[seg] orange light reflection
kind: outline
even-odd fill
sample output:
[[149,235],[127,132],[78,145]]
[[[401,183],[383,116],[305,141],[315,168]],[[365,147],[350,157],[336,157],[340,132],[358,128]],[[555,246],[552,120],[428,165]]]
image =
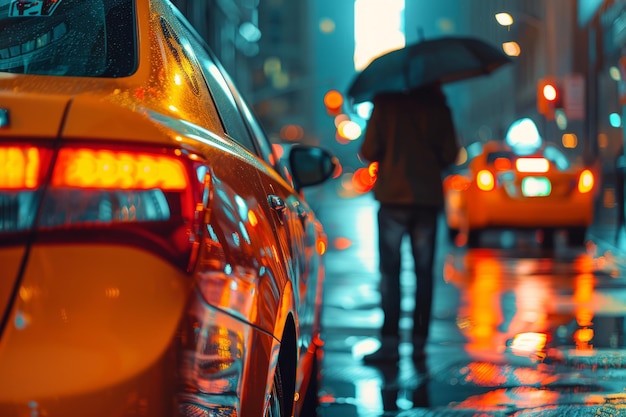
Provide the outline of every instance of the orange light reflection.
[[375,182],[375,177],[372,177],[368,168],[358,168],[352,177],[352,183],[354,190],[360,193],[365,193],[369,192],[372,188]]
[[574,340],[577,350],[589,350],[593,348],[592,340],[594,335],[594,330],[592,330],[594,313],[590,305],[593,296],[594,288],[594,276],[590,273],[584,273],[576,276],[575,282],[574,299],[576,306],[576,319],[577,323],[581,328],[574,333]]
[[248,218],[249,224],[253,227],[255,227],[258,223],[258,219],[255,213],[251,210],[249,210],[248,213]]
[[345,237],[339,237],[334,240],[333,245],[335,249],[340,250],[345,250],[352,246],[352,241],[349,239]]
[[324,255],[326,251],[327,247],[327,244],[325,240],[321,238],[318,238],[316,245],[316,249],[318,254],[320,255]]
[[284,155],[284,149],[282,145],[278,144],[272,144],[272,149],[277,158],[281,159]]
[[493,340],[496,333],[496,326],[503,320],[499,303],[500,282],[502,273],[500,264],[492,256],[479,256],[474,259],[475,265],[475,270],[472,274],[474,278],[470,285],[465,302],[465,312],[461,314],[469,319],[466,331],[469,342],[467,347],[468,351],[480,351],[493,349]]
[[518,408],[526,408],[541,407],[547,404],[557,404],[559,397],[559,393],[557,392],[531,387],[519,387],[515,389],[499,389],[480,395],[470,397],[460,403],[456,408],[470,409],[478,409],[487,407],[508,408],[512,406]]

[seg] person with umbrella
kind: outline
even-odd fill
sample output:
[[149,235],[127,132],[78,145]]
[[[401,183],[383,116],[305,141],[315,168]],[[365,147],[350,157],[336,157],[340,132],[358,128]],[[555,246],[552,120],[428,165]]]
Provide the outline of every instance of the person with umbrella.
[[377,179],[373,189],[375,198],[380,202],[378,217],[382,306],[385,316],[382,330],[382,347],[377,351],[363,358],[367,362],[398,359],[400,304],[400,247],[404,237],[409,236],[415,265],[416,295],[413,332],[413,359],[423,359],[425,343],[428,337],[432,302],[434,257],[438,217],[444,203],[442,177],[444,170],[455,161],[459,148],[452,116],[441,85],[487,75],[512,62],[500,49],[480,39],[463,36],[450,36],[424,40],[384,54],[374,59],[354,78],[347,92],[354,104],[370,101],[374,104],[361,149],[362,156],[369,161],[378,163]]
[[419,360],[424,358],[424,349],[429,332],[433,290],[434,263],[438,218],[444,202],[442,174],[447,167],[455,162],[459,148],[451,112],[439,83],[434,83],[405,92],[378,93],[373,99],[373,110],[366,129],[364,141],[360,150],[363,157],[369,161],[378,163],[377,178],[373,188],[374,197],[380,204],[378,214],[378,238],[380,281],[384,322],[381,330],[382,342],[380,349],[363,358],[367,363],[399,359],[398,346],[399,342],[401,249],[402,240],[406,235],[410,239],[416,283],[415,306],[413,317],[413,359]]

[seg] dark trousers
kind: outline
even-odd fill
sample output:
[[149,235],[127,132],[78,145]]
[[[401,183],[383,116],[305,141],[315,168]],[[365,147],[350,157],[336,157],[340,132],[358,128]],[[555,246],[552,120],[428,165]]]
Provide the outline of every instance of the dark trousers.
[[384,321],[382,331],[382,337],[398,337],[399,328],[401,293],[400,283],[401,261],[401,245],[404,236],[408,236],[410,240],[416,281],[415,306],[413,317],[414,322],[412,334],[413,338],[425,340],[428,335],[433,293],[433,272],[438,215],[439,211],[436,207],[402,206],[381,204],[378,214],[379,238],[379,255],[381,279],[382,308],[384,313]]

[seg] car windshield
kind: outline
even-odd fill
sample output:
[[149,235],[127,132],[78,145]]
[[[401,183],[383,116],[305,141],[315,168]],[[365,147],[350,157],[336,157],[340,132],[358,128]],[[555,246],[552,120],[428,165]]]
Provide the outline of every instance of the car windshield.
[[137,60],[133,2],[129,0],[41,0],[37,1],[13,0],[0,0],[0,72],[27,74],[96,77],[121,77],[130,75],[135,71]]
[[487,155],[487,162],[488,164],[492,164],[498,159],[507,159],[511,162],[515,157],[514,153],[509,151],[498,151],[496,152],[492,152]]

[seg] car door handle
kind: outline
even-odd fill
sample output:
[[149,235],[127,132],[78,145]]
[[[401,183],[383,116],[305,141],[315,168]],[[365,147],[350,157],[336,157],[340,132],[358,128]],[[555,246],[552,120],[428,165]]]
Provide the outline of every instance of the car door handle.
[[286,207],[284,200],[280,197],[276,195],[270,194],[268,197],[268,201],[270,206],[273,210],[277,212],[278,216],[278,220],[281,226],[284,225],[284,214]]
[[286,209],[286,205],[283,199],[280,197],[276,195],[268,195],[268,201],[271,208],[278,212],[282,214],[285,210]]

